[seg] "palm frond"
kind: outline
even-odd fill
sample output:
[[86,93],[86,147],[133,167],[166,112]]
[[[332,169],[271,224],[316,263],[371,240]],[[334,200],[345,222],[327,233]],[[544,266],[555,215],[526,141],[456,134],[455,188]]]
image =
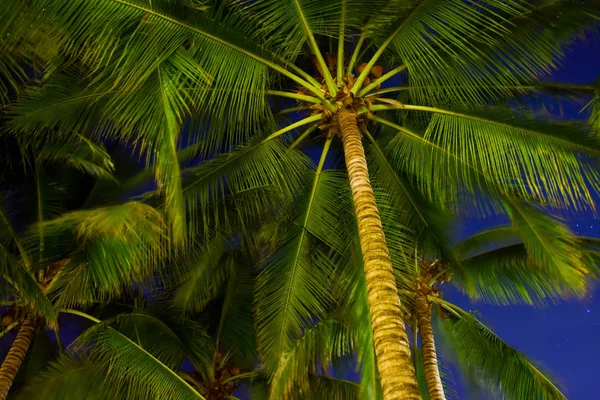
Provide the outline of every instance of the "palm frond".
[[[510,226],[489,229],[472,236],[457,245],[462,254],[461,269],[451,281],[474,300],[482,299],[487,302],[504,305],[519,303],[539,305],[572,297],[581,297],[584,293],[579,286],[572,287],[561,271],[549,265],[541,264],[528,252],[528,248],[520,239],[516,230]],[[598,275],[591,263],[581,259],[579,267],[573,263],[569,268],[582,268],[586,270],[584,280],[591,281]],[[583,253],[585,251],[580,239],[572,237],[552,237],[551,240],[568,241]],[[554,224],[555,222],[548,218],[547,223]]]
[[253,368],[258,356],[255,321],[252,308],[256,278],[254,268],[255,266],[240,257],[236,257],[235,265],[229,278],[225,290],[222,308],[220,313],[217,334],[215,335],[217,343],[228,349],[231,362],[242,367]]
[[[302,83],[302,80],[278,65],[274,60],[277,52],[260,46],[248,39],[254,37],[255,25],[218,5],[201,10],[191,7],[189,3],[175,3],[165,0],[149,2],[145,0],[117,1],[103,0],[92,5],[84,1],[72,2],[48,0],[41,2],[56,19],[59,26],[69,33],[65,52],[83,58],[97,69],[102,68],[102,79],[113,82],[121,89],[135,89],[164,62],[174,63],[181,71],[186,71],[185,78],[198,77],[205,81],[207,77],[211,78],[209,85],[188,87],[187,96],[194,99],[194,106],[211,117],[211,124],[234,127],[232,134],[237,135],[235,140],[227,140],[230,145],[239,141],[250,132],[257,129],[262,120],[271,118],[264,92],[268,85],[269,67]],[[217,138],[209,138],[213,147],[220,146]]]
[[67,141],[51,138],[43,140],[43,145],[35,153],[38,159],[42,161],[51,162],[63,163],[97,178],[112,179],[113,163],[110,156],[102,144],[95,142],[80,135],[76,135]]
[[[194,313],[201,312],[209,301],[215,298],[222,288],[231,273],[231,265],[234,260],[227,256],[223,257],[224,245],[222,238],[217,238],[212,242],[189,255],[187,254],[184,266],[175,267],[184,271],[181,276],[172,297],[172,304],[186,313]],[[174,270],[171,274],[177,273]]]
[[329,284],[334,266],[326,249],[320,248],[318,237],[320,233],[326,232],[335,237],[338,220],[330,230],[318,228],[333,220],[329,218],[318,220],[319,210],[331,211],[337,209],[331,201],[336,199],[326,195],[332,187],[326,183],[336,175],[322,170],[328,151],[330,140],[325,147],[320,161],[306,194],[299,204],[296,219],[279,246],[269,258],[257,279],[256,292],[256,301],[257,335],[260,351],[267,375],[271,378],[280,365],[282,356],[288,350],[294,341],[300,338],[303,328],[310,325],[310,321],[325,317],[326,308],[331,299]]
[[146,349],[143,342],[138,338],[133,339],[119,332],[105,323],[100,323],[87,330],[71,345],[78,353],[89,354],[89,358],[93,363],[110,371],[110,381],[120,383],[106,390],[121,391],[125,385],[128,395],[134,398],[167,398],[190,399],[204,399],[201,395],[163,361]]
[[[382,147],[368,134],[367,136],[372,140],[368,155],[369,171],[375,192],[386,193],[385,197],[389,202],[389,209],[397,210],[397,214],[401,214],[402,219],[398,221],[405,225],[407,229],[418,238],[420,248],[425,251],[441,255],[450,261],[454,259],[446,234],[446,229],[449,221],[439,209],[429,202],[417,191],[409,180],[393,167]],[[381,199],[378,204],[382,203]]]
[[134,202],[121,205],[71,212],[42,224],[46,236],[59,240],[71,240],[70,247],[59,246],[61,253],[71,257],[60,269],[48,288],[48,292],[61,307],[68,308],[75,305],[85,305],[101,299],[109,299],[131,287],[132,280],[139,282],[151,276],[161,264],[157,261],[166,257],[166,250],[162,215],[150,206]]
[[[422,141],[418,135],[398,135],[390,144],[394,149],[393,156],[405,158],[406,167],[411,174],[419,174],[420,158],[407,158],[417,152],[424,157],[428,157],[434,165],[433,171],[445,171],[433,177],[430,173],[424,177],[423,189],[430,193],[452,185],[451,179],[459,179],[471,190],[482,186],[481,177],[474,176],[469,167],[478,171],[503,193],[518,192],[522,198],[534,197],[545,200],[555,206],[589,207],[592,203],[589,186],[595,191],[598,183],[598,175],[595,165],[599,148],[597,140],[577,125],[551,124],[520,118],[498,111],[492,113],[461,112],[416,106],[405,106],[409,109],[434,113]],[[578,182],[572,185],[563,185],[565,181]],[[433,144],[422,149],[423,144]],[[438,150],[435,156],[432,150]]]
[[37,378],[25,387],[16,395],[16,399],[25,400],[33,397],[48,400],[56,400],[68,398],[82,398],[94,400],[108,399],[113,400],[126,400],[127,392],[124,384],[109,380],[108,371],[100,366],[96,365],[86,358],[75,359],[63,353],[48,368],[41,372]]
[[[136,343],[141,346],[169,368],[176,370],[183,364],[184,360],[188,359],[200,373],[207,377],[213,367],[213,358],[214,350],[212,340],[200,324],[194,321],[184,318],[174,310],[162,305],[139,307],[130,313],[123,313],[105,322],[129,338],[135,339]],[[96,335],[91,330],[85,335]],[[83,337],[77,340],[84,341],[88,339]]]
[[542,213],[529,205],[512,200],[506,207],[514,227],[523,241],[530,260],[536,265],[545,266],[564,282],[564,285],[570,287],[573,292],[583,294],[587,288],[589,269],[582,263],[582,255],[576,244],[576,240],[570,233],[568,228],[558,221]]
[[271,391],[271,398],[294,398],[295,387],[307,389],[311,387],[312,381],[309,377],[310,372],[315,373],[319,371],[328,371],[331,367],[333,360],[348,354],[353,346],[352,333],[345,325],[334,318],[318,321],[314,326],[304,329],[302,337],[293,342],[290,348],[284,353],[272,378]]
[[480,375],[486,384],[500,391],[506,398],[517,399],[532,398],[546,400],[567,399],[544,373],[522,354],[503,341],[488,328],[471,314],[452,306],[451,309],[458,309],[446,321],[442,321],[441,325],[453,350],[457,355],[461,368],[474,375]]
[[0,61],[0,106],[5,106],[19,97],[24,85],[35,78],[56,54],[60,46],[60,41],[55,34],[47,17],[42,13],[35,13],[31,6],[22,2],[13,0],[7,0],[0,11],[0,18],[3,22],[0,32],[0,50],[2,54]]
[[[225,199],[227,194],[232,194],[234,203],[243,204],[244,198],[243,194],[259,188],[273,188],[274,192],[270,196],[246,198],[250,205],[241,208],[247,211],[238,213],[238,219],[242,222],[259,214],[261,209],[270,209],[279,204],[281,200],[281,195],[288,198],[300,188],[304,181],[303,171],[309,165],[309,161],[303,154],[296,151],[287,152],[283,143],[279,140],[261,140],[257,138],[245,145],[241,145],[235,150],[206,161],[183,171],[183,185],[185,199],[190,208],[190,217],[192,221],[202,219],[205,227],[210,225],[217,226],[223,223],[218,220],[221,207],[218,202]],[[240,196],[240,201],[236,203],[236,196]],[[210,207],[214,207],[211,216]]]
[[[550,71],[555,65],[565,46],[594,23],[589,14],[596,13],[593,5],[584,5],[571,1],[546,1],[536,4],[518,0],[508,1],[491,0],[472,2],[449,2],[442,0],[416,1],[408,16],[404,15],[385,30],[380,31],[380,38],[390,35],[393,52],[408,68],[411,84],[411,96],[421,104],[440,104],[465,101],[477,104],[483,104],[490,99],[499,99],[508,94],[507,87]],[[539,34],[542,25],[544,34]]]

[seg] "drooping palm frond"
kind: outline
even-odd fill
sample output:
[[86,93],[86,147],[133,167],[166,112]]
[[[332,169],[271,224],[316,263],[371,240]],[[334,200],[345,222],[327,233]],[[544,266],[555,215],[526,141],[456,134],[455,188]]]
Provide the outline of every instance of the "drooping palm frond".
[[439,324],[443,330],[447,341],[458,358],[461,368],[472,374],[481,376],[487,385],[498,390],[506,399],[518,399],[533,398],[546,400],[567,399],[550,379],[525,356],[497,337],[490,329],[469,313],[451,304],[442,306],[448,310],[447,319]]
[[[530,253],[531,249],[519,239],[518,232],[511,227],[500,227],[486,230],[466,239],[457,245],[463,255],[460,273],[454,276],[453,283],[475,300],[482,299],[488,302],[504,305],[519,303],[539,305],[572,297],[581,297],[583,293],[580,286],[573,287],[564,277],[563,272],[549,265],[539,263]],[[588,283],[598,275],[594,266],[583,258],[578,263],[561,266],[561,268],[586,268],[585,279]],[[568,237],[553,237],[548,240],[567,241],[584,255],[585,249],[580,243],[580,238]],[[549,225],[555,222],[546,216]],[[529,211],[535,213],[534,209]]]
[[[40,4],[57,17],[57,24],[67,32],[77,33],[68,37],[66,50],[71,54],[91,61],[96,68],[103,68],[103,78],[113,81],[117,79],[116,86],[125,89],[138,89],[141,81],[151,75],[163,60],[173,60],[178,68],[189,73],[182,76],[198,76],[199,71],[211,79],[210,85],[203,87],[189,87],[188,95],[195,99],[195,106],[211,115],[213,125],[235,124],[234,129],[247,133],[258,128],[257,123],[269,115],[269,111],[264,92],[268,84],[268,66],[275,67],[273,49],[262,48],[248,39],[254,37],[255,27],[219,4],[200,10],[182,2],[132,0],[128,1],[117,1],[103,0],[92,5],[84,1],[70,2],[46,0]],[[220,145],[218,137],[212,137],[208,139],[214,147]]]
[[75,305],[84,305],[103,299],[108,299],[131,286],[132,280],[139,282],[151,276],[161,264],[156,261],[164,258],[167,253],[162,217],[159,212],[147,205],[131,202],[122,205],[70,212],[42,224],[45,235],[59,242],[63,240],[71,240],[70,247],[57,246],[63,257],[69,257],[48,287],[48,292],[59,306],[68,308]]
[[35,78],[47,64],[56,54],[60,46],[60,42],[57,38],[47,17],[40,13],[33,13],[30,5],[19,1],[7,0],[0,11],[0,18],[3,22],[0,32],[0,51],[3,55],[0,59],[0,106],[7,106],[11,100],[18,98],[24,85]]
[[[411,181],[401,174],[392,165],[382,147],[367,132],[367,136],[371,142],[368,161],[370,166],[371,179],[376,193],[385,193],[385,198],[381,195],[379,196],[380,213],[385,214],[383,206],[396,212],[401,219],[397,222],[404,224],[417,239],[420,248],[424,251],[439,254],[450,261],[454,259],[446,234],[448,219],[435,205],[427,201],[414,187]],[[389,218],[384,215],[383,219],[385,224]]]
[[[196,370],[204,376],[208,376],[213,366],[212,355],[214,351],[212,340],[200,324],[194,321],[184,318],[173,309],[159,305],[154,306],[151,305],[135,309],[130,313],[123,313],[110,320],[106,320],[106,323],[127,337],[134,339],[137,343],[171,369],[178,369],[187,358],[193,364]],[[86,341],[85,337],[81,337],[80,341]],[[91,331],[89,335],[96,335]]]
[[296,151],[287,152],[283,143],[279,139],[269,140],[256,139],[245,145],[239,145],[237,149],[227,154],[222,154],[183,171],[183,183],[184,197],[190,208],[190,220],[203,220],[205,225],[212,221],[210,225],[217,226],[221,223],[218,218],[222,211],[220,200],[231,199],[234,205],[244,205],[245,193],[251,194],[256,189],[274,189],[270,196],[254,196],[247,206],[238,207],[238,218],[241,223],[249,218],[254,218],[259,214],[261,209],[270,209],[281,204],[281,195],[289,199],[300,188],[304,181],[304,171],[310,162],[303,154]]
[[87,355],[93,363],[110,371],[110,380],[121,384],[106,388],[107,392],[120,393],[125,387],[130,398],[158,398],[203,399],[203,397],[172,369],[180,365],[167,365],[175,361],[169,351],[164,351],[165,346],[176,345],[172,340],[168,343],[162,340],[156,340],[156,335],[150,343],[161,346],[163,350],[160,355],[155,355],[148,350],[149,344],[144,342],[142,333],[149,336],[151,332],[130,332],[134,337],[128,336],[113,328],[108,323],[99,323],[86,331],[70,346],[77,351]]
[[295,398],[294,391],[308,391],[313,382],[309,374],[315,374],[321,371],[328,371],[331,367],[334,360],[350,353],[353,343],[351,330],[334,316],[317,322],[314,326],[304,329],[302,336],[292,343],[291,347],[284,353],[273,376],[271,388],[271,398]]
[[222,306],[219,315],[217,330],[214,336],[217,344],[227,349],[232,364],[248,369],[255,368],[255,364],[258,357],[256,329],[252,306],[255,295],[256,272],[253,265],[240,257],[235,257],[235,267],[228,279],[223,297]]
[[584,293],[587,287],[587,277],[590,271],[583,263],[582,255],[576,244],[576,240],[570,233],[568,228],[557,220],[547,216],[524,203],[513,201],[507,206],[507,210],[513,224],[528,251],[528,255],[533,263],[546,266],[562,279],[565,285],[567,285],[575,292]]
[[123,383],[115,381],[110,381],[108,371],[103,367],[96,365],[86,358],[75,359],[63,354],[54,362],[31,383],[16,395],[16,399],[23,400],[34,397],[46,400],[57,400],[67,398],[84,398],[94,400],[106,399],[117,400],[126,400],[127,390]]
[[[433,197],[436,193],[451,190],[459,182],[472,191],[482,187],[486,190],[494,189],[502,193],[508,194],[516,192],[523,198],[531,197],[544,200],[557,207],[589,207],[593,203],[590,192],[597,190],[598,176],[595,165],[600,149],[598,141],[580,126],[572,124],[551,124],[515,117],[497,110],[493,114],[470,111],[453,111],[445,109],[406,105],[394,107],[434,114],[424,134],[387,122],[400,132],[390,143],[390,156],[413,176],[419,177],[422,191]],[[432,164],[434,168],[423,170],[420,159]],[[572,185],[563,185],[565,181],[578,182]],[[376,119],[384,124],[385,120]]]
[[206,246],[186,257],[188,265],[183,267],[179,266],[176,268],[184,271],[180,278],[172,297],[172,303],[179,308],[185,313],[194,313],[201,312],[209,301],[213,300],[221,290],[231,272],[231,268],[233,260],[228,256],[223,257],[224,247],[223,239],[219,238],[211,242]]
[[589,120],[590,125],[593,132],[596,136],[600,134],[600,91],[596,90],[596,92],[593,97],[590,101],[585,108],[589,108],[590,115]]
[[[521,78],[529,81],[533,77],[548,72],[562,54],[564,47],[594,23],[593,15],[598,13],[593,4],[582,5],[574,1],[546,1],[535,4],[523,1],[479,1],[471,3],[429,0],[415,2],[409,13],[401,12],[400,18],[390,24],[388,28],[378,30],[380,40],[387,37],[396,56],[406,65],[409,75],[411,96],[421,104],[443,104],[466,101],[473,104],[480,104],[501,98],[509,93],[509,87],[520,83]],[[539,27],[551,21],[543,35],[539,35]]]

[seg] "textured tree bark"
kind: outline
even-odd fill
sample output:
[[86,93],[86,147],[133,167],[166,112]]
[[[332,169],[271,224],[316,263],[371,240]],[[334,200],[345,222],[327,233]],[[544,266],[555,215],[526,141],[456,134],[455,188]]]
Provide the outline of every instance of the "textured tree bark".
[[424,372],[429,394],[430,400],[445,400],[445,396],[442,383],[439,372],[433,332],[431,322],[431,310],[429,302],[424,294],[418,293],[415,299],[415,309],[418,321],[418,327],[422,345],[422,353],[424,365]]
[[9,351],[0,368],[0,400],[5,400],[7,396],[14,379],[18,372],[20,367],[31,344],[36,328],[36,327],[32,319],[26,318],[22,323],[18,333]]
[[415,372],[411,359],[410,345],[404,323],[390,257],[369,177],[365,155],[357,122],[356,113],[347,109],[341,109],[338,115],[338,123],[342,138],[346,162],[357,221],[365,272],[371,321],[377,358],[377,364],[380,375],[384,400],[412,400],[421,399]]

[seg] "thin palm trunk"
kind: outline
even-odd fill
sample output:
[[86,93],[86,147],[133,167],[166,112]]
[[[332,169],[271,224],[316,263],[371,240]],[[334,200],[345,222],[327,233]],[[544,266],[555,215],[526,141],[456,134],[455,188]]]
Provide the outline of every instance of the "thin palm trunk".
[[404,323],[390,257],[369,177],[365,155],[361,140],[361,134],[358,127],[356,113],[343,108],[338,115],[338,123],[342,138],[346,162],[357,221],[365,272],[374,341],[384,400],[408,400],[421,398],[411,357],[410,345]]
[[9,351],[0,368],[0,400],[5,400],[12,384],[18,372],[32,341],[36,328],[35,324],[32,319],[26,318],[22,323],[18,333]]
[[431,311],[429,302],[424,294],[418,293],[415,299],[415,309],[418,321],[418,327],[422,345],[422,353],[424,368],[425,379],[427,383],[428,391],[430,400],[445,400],[445,396],[442,383],[439,372],[433,332],[431,321]]

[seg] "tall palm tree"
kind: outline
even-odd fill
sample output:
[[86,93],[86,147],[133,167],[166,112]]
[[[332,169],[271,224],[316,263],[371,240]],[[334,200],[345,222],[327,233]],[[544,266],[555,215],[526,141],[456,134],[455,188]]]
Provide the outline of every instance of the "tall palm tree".
[[[12,128],[33,138],[50,128],[57,136],[79,131],[119,139],[137,147],[152,164],[160,200],[166,211],[173,243],[184,242],[186,205],[206,212],[207,196],[275,180],[289,192],[301,185],[298,175],[309,163],[295,151],[286,151],[312,139],[322,146],[321,159],[313,175],[306,206],[296,225],[304,228],[289,233],[288,256],[270,259],[258,286],[286,283],[256,306],[260,315],[276,314],[258,320],[260,348],[270,377],[276,372],[281,358],[312,314],[324,314],[329,290],[318,281],[329,282],[311,271],[305,251],[310,234],[327,243],[326,231],[336,226],[331,219],[317,228],[314,215],[327,214],[315,209],[315,195],[339,191],[340,179],[324,172],[329,151],[341,142],[361,246],[378,369],[386,399],[419,398],[390,255],[370,179],[375,166],[367,163],[361,135],[379,152],[383,167],[400,173],[401,181],[389,175],[384,183],[401,194],[396,200],[410,217],[403,222],[413,231],[427,230],[427,219],[407,181],[417,182],[421,193],[443,203],[455,202],[466,191],[486,190],[499,196],[518,195],[525,198],[548,201],[553,206],[590,204],[589,190],[598,187],[598,176],[592,164],[600,153],[597,141],[578,127],[549,125],[508,112],[500,106],[508,99],[519,100],[523,94],[544,89],[536,80],[552,68],[564,45],[591,25],[599,12],[596,2],[553,1],[485,0],[466,2],[455,0],[290,1],[284,0],[177,1],[163,0],[37,0],[31,3],[31,15],[45,15],[54,24],[62,52],[37,87],[31,90],[27,100],[13,108]],[[211,158],[211,173],[197,169],[181,173],[182,158],[176,155],[184,126],[204,160]],[[300,112],[299,120],[278,125],[274,110],[284,99],[294,99],[297,104],[281,113]],[[368,132],[367,127],[385,127],[394,137],[388,143]],[[186,178],[205,183],[182,191]],[[286,134],[302,128],[302,132],[290,146]],[[302,299],[293,298],[293,284],[302,288]],[[235,167],[244,172],[232,173],[226,182],[222,176]],[[320,265],[326,271],[324,257],[318,254]]]

